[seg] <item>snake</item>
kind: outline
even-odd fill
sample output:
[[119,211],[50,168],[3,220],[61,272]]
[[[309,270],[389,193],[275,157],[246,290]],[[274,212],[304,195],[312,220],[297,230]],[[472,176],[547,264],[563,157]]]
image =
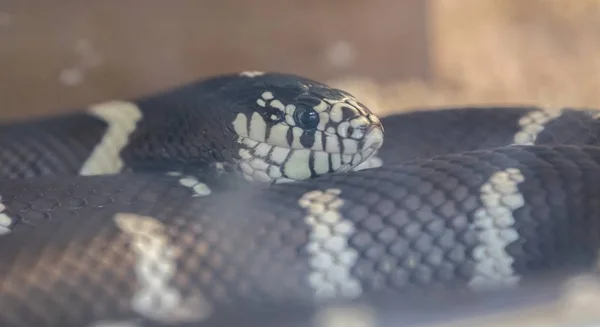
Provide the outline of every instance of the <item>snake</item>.
[[[313,319],[294,321],[299,311],[313,317],[321,304],[362,300],[372,295],[392,296],[383,302],[394,310],[402,310],[414,294],[472,294],[524,288],[545,276],[565,272],[565,276],[595,270],[600,242],[600,111],[588,108],[545,108],[534,106],[447,107],[378,115],[350,92],[291,73],[250,71],[217,75],[130,100],[104,101],[78,111],[0,124],[0,326],[36,326],[335,326]],[[316,308],[309,315],[305,306]]]

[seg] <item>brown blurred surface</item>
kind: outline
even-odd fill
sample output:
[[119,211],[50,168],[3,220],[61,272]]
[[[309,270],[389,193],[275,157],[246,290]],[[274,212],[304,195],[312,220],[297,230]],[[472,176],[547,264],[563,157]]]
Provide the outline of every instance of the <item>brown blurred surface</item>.
[[546,106],[577,106],[600,107],[600,14],[600,0],[357,0],[287,1],[262,0],[250,1],[163,1],[155,0],[120,2],[109,0],[100,2],[65,0],[31,3],[15,0],[0,1],[0,82],[0,118],[14,118],[68,110],[111,98],[127,98],[159,90],[217,73],[242,70],[278,70],[297,73],[318,79],[349,90],[379,113],[429,106],[473,104],[534,104]]
[[126,2],[116,1],[57,1],[29,3],[15,0],[0,2],[0,46],[1,118],[12,118],[71,109],[97,101],[141,95],[214,74],[243,70],[276,70],[297,73],[322,80],[348,75],[368,76],[383,81],[426,76],[428,67],[425,27],[425,2],[420,0],[364,0],[286,1],[263,0],[249,1],[171,1],[151,0]]
[[555,109],[561,106],[588,107],[600,108],[600,4],[600,0],[476,0],[430,0],[428,6],[427,21],[429,33],[427,43],[430,50],[431,78],[424,80],[416,78],[412,80],[386,84],[376,83],[367,78],[357,76],[353,78],[336,81],[336,85],[348,89],[365,102],[374,106],[379,113],[411,109],[417,107],[508,104],[533,104]]

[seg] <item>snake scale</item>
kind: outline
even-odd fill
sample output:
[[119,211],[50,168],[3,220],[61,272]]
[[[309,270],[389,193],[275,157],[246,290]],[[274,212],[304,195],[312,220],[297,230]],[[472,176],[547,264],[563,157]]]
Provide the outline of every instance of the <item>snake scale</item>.
[[540,275],[569,270],[588,271],[594,268],[600,244],[600,111],[570,108],[551,111],[535,107],[444,108],[377,117],[352,94],[300,76],[281,73],[246,72],[216,76],[136,100],[99,103],[82,111],[0,126],[0,326],[333,326],[313,321],[291,322],[299,311],[284,308],[365,298],[374,293],[401,297],[385,302],[400,311],[403,295],[451,290],[456,294],[526,286]]

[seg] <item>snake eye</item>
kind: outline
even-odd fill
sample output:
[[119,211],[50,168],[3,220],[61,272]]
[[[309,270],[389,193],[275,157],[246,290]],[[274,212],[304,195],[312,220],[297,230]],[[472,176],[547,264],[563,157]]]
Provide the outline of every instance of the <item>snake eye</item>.
[[304,129],[310,130],[314,129],[318,126],[319,122],[319,116],[316,111],[309,107],[302,106],[296,109],[294,113],[294,120],[298,126]]

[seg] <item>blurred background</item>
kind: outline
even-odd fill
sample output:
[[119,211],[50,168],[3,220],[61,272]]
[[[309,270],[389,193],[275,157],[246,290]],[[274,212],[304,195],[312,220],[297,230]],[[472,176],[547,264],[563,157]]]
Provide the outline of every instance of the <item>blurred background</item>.
[[296,73],[317,79],[353,92],[378,113],[417,109],[440,105],[447,106],[486,104],[533,104],[544,106],[600,107],[600,0],[327,0],[279,1],[273,0],[167,1],[155,0],[133,1],[84,1],[62,0],[30,2],[14,0],[0,0],[0,119],[9,120],[74,110],[92,103],[117,98],[130,98],[165,89],[214,74],[244,70],[274,70]]

